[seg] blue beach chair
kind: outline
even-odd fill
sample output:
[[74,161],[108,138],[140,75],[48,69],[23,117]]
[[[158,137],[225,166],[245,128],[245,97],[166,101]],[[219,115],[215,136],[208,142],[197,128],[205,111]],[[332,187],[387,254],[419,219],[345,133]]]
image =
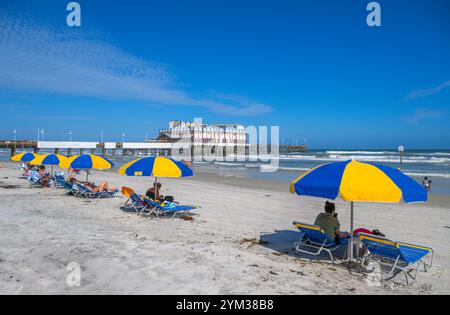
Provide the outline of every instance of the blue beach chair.
[[133,193],[130,194],[130,203],[126,205],[128,206],[135,210],[138,215],[140,215],[144,212],[148,212],[148,214],[152,214],[154,211],[154,207],[149,202],[150,199],[142,197],[137,194],[133,192]]
[[193,210],[201,207],[195,206],[179,205],[175,203],[170,202],[166,202],[160,203],[155,201],[151,199],[146,196],[142,196],[144,200],[148,205],[148,209],[150,210],[150,214],[154,213],[158,218],[162,215],[171,214],[174,219],[177,214],[181,214],[187,217],[187,214]]
[[56,187],[59,188],[65,188],[65,185],[66,181],[63,175],[54,175],[54,177],[53,179]]
[[62,188],[63,188],[69,193],[75,195],[75,192],[73,187],[73,183],[66,181],[65,181],[60,184],[62,184]]
[[111,192],[95,192],[81,183],[78,182],[73,184],[72,190],[75,196],[80,197],[82,197],[90,199],[111,198],[116,197],[116,195],[119,191],[120,190],[116,190]]
[[318,256],[324,251],[329,255],[333,264],[334,264],[335,259],[332,253],[341,248],[347,247],[348,243],[348,239],[341,239],[338,246],[331,237],[327,234],[319,227],[314,225],[297,222],[293,222],[294,226],[301,232],[301,236],[300,241],[294,244],[296,252],[301,253]]
[[41,176],[35,171],[30,171],[28,176],[27,178],[30,185],[31,186],[41,186],[42,182],[41,180]]
[[[434,256],[434,252],[432,248],[399,242],[395,242],[388,239],[368,234],[360,233],[358,236],[359,240],[366,246],[369,252],[368,256],[364,257],[362,263],[363,267],[367,261],[375,261],[388,267],[388,271],[383,272],[389,276],[386,280],[391,279],[401,272],[405,274],[407,285],[412,284],[416,282],[420,265],[423,266],[425,273],[432,265]],[[425,262],[425,257],[431,255],[429,264]],[[410,279],[413,281],[410,283]]]
[[54,175],[54,183],[56,188],[60,188],[64,189],[69,193],[74,194],[73,187],[73,183],[66,181],[66,180],[63,175]]

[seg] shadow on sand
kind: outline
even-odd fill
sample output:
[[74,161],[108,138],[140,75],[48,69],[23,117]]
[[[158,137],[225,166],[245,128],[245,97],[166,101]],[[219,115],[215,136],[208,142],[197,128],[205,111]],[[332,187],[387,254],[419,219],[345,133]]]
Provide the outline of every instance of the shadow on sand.
[[343,260],[345,257],[346,251],[345,247],[335,251],[333,255],[335,258],[335,264],[333,265],[329,256],[326,252],[322,252],[321,255],[311,255],[303,253],[297,253],[293,244],[300,240],[300,232],[291,230],[276,230],[272,233],[261,233],[260,238],[260,245],[270,249],[282,255],[284,254],[297,259],[307,260],[313,263],[326,263],[335,267],[345,269],[354,274],[367,274],[367,270],[356,263],[349,263]]
[[[155,215],[151,215],[150,216],[148,212],[144,212],[140,215],[142,218],[155,219],[181,219],[187,221],[192,221],[199,214],[192,212],[190,212],[185,215],[181,214],[178,215],[174,217],[170,214],[164,215],[160,215],[159,218]],[[120,210],[126,213],[139,215],[138,214],[135,209],[129,206],[125,206],[123,204],[120,208]]]

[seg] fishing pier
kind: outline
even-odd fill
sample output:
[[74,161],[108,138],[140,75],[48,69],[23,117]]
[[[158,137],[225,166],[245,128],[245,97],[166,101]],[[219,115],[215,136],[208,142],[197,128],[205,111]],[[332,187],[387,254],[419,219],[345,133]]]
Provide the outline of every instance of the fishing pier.
[[[87,153],[98,154],[106,156],[132,156],[147,155],[156,156],[161,155],[168,156],[172,155],[172,150],[179,148],[175,143],[163,142],[95,142],[55,141],[43,141],[21,140],[16,141],[0,140],[0,148],[5,149],[10,149],[12,157],[19,151],[31,151],[38,153],[42,151],[49,152],[53,152],[57,154],[63,152],[69,156]],[[279,150],[279,154],[289,154],[307,152],[307,146],[289,145],[280,145]],[[245,145],[246,154],[248,154],[249,149],[248,145]]]

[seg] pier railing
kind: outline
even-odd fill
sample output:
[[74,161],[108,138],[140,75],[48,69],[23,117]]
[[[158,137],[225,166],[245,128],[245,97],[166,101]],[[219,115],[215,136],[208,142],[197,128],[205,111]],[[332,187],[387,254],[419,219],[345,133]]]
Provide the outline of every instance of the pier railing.
[[[150,154],[161,155],[170,155],[171,151],[174,147],[174,143],[160,142],[145,142],[141,143],[135,142],[99,142],[51,141],[42,141],[22,140],[18,141],[0,140],[0,148],[7,148],[11,149],[11,156],[15,155],[17,150],[24,149],[31,150],[37,153],[40,149],[51,150],[58,154],[60,150],[66,150],[68,155],[72,155],[77,149],[82,154],[88,152],[94,153],[100,150],[102,155],[117,155],[119,150],[124,155],[146,155]],[[306,152],[308,148],[304,145],[279,145],[279,151],[281,154]],[[244,145],[248,151],[248,144],[230,143],[212,143],[193,143],[192,147],[201,147],[204,145],[214,145],[218,147],[232,145],[239,147]]]

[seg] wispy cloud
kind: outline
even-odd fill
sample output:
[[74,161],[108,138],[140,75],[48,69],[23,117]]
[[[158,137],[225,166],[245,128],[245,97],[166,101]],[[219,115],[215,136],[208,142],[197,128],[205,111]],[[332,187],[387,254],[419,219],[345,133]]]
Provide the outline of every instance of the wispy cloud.
[[25,105],[7,104],[0,104],[0,110],[3,111],[11,111],[26,110],[31,108],[31,106]]
[[433,95],[438,93],[445,89],[450,87],[450,81],[448,81],[443,83],[438,86],[432,88],[417,90],[411,92],[402,100],[405,102],[409,102],[415,99]]
[[271,106],[242,97],[227,98],[205,94],[199,97],[192,96],[163,65],[142,59],[124,52],[120,49],[96,37],[65,28],[57,30],[49,27],[45,27],[29,20],[23,21],[0,14],[0,87],[9,89],[28,90],[78,96],[137,101],[142,103],[201,107],[209,111],[227,115],[242,116],[250,116],[268,113],[273,110]]
[[418,108],[410,115],[403,118],[403,121],[408,124],[415,125],[419,124],[422,121],[428,119],[435,119],[443,117],[447,115],[446,111],[435,110],[428,108]]

